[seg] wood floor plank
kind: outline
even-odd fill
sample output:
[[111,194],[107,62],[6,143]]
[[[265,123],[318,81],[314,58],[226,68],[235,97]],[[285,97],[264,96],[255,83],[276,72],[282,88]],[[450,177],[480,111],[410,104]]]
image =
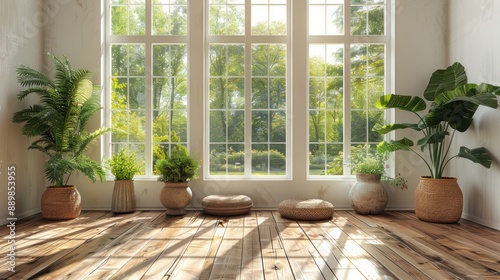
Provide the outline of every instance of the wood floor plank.
[[[228,217],[208,216],[201,212],[189,212],[185,216],[175,217],[165,215],[165,211],[138,211],[128,214],[116,215],[108,211],[85,211],[79,218],[67,221],[47,221],[36,215],[16,222],[16,272],[0,271],[0,279],[166,279],[170,280],[211,279],[462,279],[500,279],[500,232],[463,219],[458,224],[437,224],[422,222],[411,211],[387,211],[379,215],[359,215],[352,211],[336,211],[331,219],[317,222],[291,220],[284,218],[276,211],[252,211],[247,215]],[[0,246],[7,246],[8,228],[0,227]],[[1,247],[0,252],[6,254],[9,248]]]

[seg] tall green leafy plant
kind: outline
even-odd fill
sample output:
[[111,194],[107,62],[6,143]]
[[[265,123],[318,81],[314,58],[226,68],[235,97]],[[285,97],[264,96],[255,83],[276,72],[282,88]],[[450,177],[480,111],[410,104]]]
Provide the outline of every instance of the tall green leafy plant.
[[[416,143],[420,148],[420,152],[414,149],[414,142],[407,138],[380,143],[377,148],[381,151],[391,151],[404,150],[413,152],[418,156],[423,159],[429,170],[432,178],[442,178],[446,166],[454,158],[466,158],[487,168],[490,167],[492,160],[486,149],[481,147],[471,149],[461,145],[458,153],[453,155],[450,150],[456,132],[464,132],[471,126],[475,112],[481,106],[492,108],[498,108],[497,96],[500,92],[500,87],[484,83],[479,84],[468,83],[465,68],[458,61],[445,69],[438,69],[432,75],[423,95],[425,100],[418,96],[413,96],[390,94],[380,97],[376,104],[377,108],[388,109],[393,108],[413,113],[416,117],[416,123],[399,123],[382,126],[377,126],[373,129],[382,134],[401,129],[411,129],[422,133],[422,137]],[[426,100],[431,102],[427,114],[420,113],[427,109]],[[426,157],[421,153],[427,153]]]
[[37,137],[28,148],[38,150],[49,156],[45,166],[45,176],[48,181],[58,187],[66,186],[73,172],[80,172],[89,178],[94,182],[98,179],[103,180],[105,174],[100,164],[83,154],[91,143],[109,130],[102,127],[92,132],[85,129],[90,118],[101,109],[100,102],[100,88],[92,83],[89,78],[91,74],[89,70],[71,68],[69,60],[65,57],[59,58],[51,54],[47,54],[55,66],[55,73],[53,78],[39,71],[24,65],[17,68],[18,83],[25,88],[17,96],[20,101],[33,93],[39,96],[40,102],[15,113],[12,119],[14,123],[24,123],[22,133],[29,137]]

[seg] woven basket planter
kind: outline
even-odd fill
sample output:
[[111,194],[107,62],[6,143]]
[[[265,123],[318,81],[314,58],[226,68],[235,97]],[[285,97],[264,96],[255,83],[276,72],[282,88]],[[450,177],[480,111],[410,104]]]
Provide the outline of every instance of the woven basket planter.
[[81,196],[75,186],[59,187],[55,187],[51,186],[46,188],[46,189],[42,195],[41,202],[41,207],[42,217],[47,219],[54,220],[65,220],[77,218],[80,214],[81,210]]
[[135,204],[134,181],[132,180],[115,180],[114,185],[112,199],[112,212],[117,213],[127,213],[134,212],[136,208]]
[[435,179],[428,177],[421,177],[418,185],[415,191],[415,213],[418,218],[423,221],[439,223],[455,223],[459,221],[462,215],[463,203],[463,195],[456,178],[445,178]]

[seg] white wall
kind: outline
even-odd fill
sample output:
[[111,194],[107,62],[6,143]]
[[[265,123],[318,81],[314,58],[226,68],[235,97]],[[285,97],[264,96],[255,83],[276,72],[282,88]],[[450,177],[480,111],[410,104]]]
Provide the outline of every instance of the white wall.
[[15,168],[15,180],[9,180],[15,183],[16,192],[15,201],[15,217],[19,218],[39,212],[41,194],[45,186],[45,182],[42,168],[44,160],[41,154],[36,151],[28,151],[27,149],[32,140],[21,135],[21,126],[11,123],[13,113],[27,107],[38,99],[31,97],[21,101],[17,101],[16,94],[21,90],[17,83],[16,68],[21,64],[29,65],[35,68],[41,69],[43,60],[43,33],[44,19],[41,0],[2,0],[0,6],[0,132],[0,224],[6,223],[6,218],[11,217],[7,211],[7,202],[8,168]]
[[[450,28],[449,45],[449,62],[459,61],[464,65],[470,82],[476,83],[485,82],[500,86],[500,39],[499,35],[500,19],[500,2],[493,0],[456,0],[450,1],[449,24]],[[459,184],[464,194],[464,217],[500,230],[500,185],[500,147],[498,140],[500,136],[500,111],[487,108],[483,108],[478,111],[471,129],[457,139],[457,146],[462,145],[472,148],[482,146],[486,147],[494,158],[491,169],[487,169],[464,160],[454,162],[451,172],[457,176]]]
[[[397,1],[396,14],[396,63],[395,67],[396,79],[395,92],[414,94],[420,94],[426,85],[429,74],[438,67],[444,66],[446,61],[445,43],[446,11],[445,0],[438,1],[434,0],[405,1]],[[295,170],[294,181],[281,183],[256,181],[241,183],[226,181],[204,181],[200,179],[191,183],[194,194],[193,206],[199,207],[202,198],[207,194],[220,193],[242,193],[251,196],[257,208],[275,208],[280,201],[289,198],[307,198],[318,197],[329,200],[338,208],[350,208],[347,196],[351,182],[327,181],[307,181],[300,170]],[[76,66],[95,70],[100,68],[100,34],[99,29],[100,7],[99,1],[75,1],[61,7],[61,12],[52,19],[47,34],[47,48],[55,53],[66,54]],[[422,172],[422,164],[407,154],[397,154],[398,171],[410,180],[410,190],[389,189],[390,200],[388,208],[413,209],[413,190]],[[92,184],[85,178],[79,177],[74,181],[82,194],[84,208],[89,209],[101,208],[108,209],[111,198],[112,182]],[[135,181],[138,208],[161,208],[158,198],[162,183],[154,181]],[[201,135],[199,131],[191,134],[192,145],[191,150],[201,158],[202,144]],[[193,94],[200,94],[201,86],[191,90]],[[94,157],[98,159],[100,155],[97,147],[93,152]],[[304,151],[299,147],[294,147],[296,155]],[[294,160],[306,159],[297,155]],[[408,116],[397,116],[403,119]],[[98,125],[99,119],[94,124]]]

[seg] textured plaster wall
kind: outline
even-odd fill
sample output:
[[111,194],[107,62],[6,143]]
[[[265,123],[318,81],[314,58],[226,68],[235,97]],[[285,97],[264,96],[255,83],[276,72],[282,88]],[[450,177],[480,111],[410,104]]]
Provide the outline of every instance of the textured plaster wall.
[[[21,135],[21,126],[11,123],[12,113],[27,107],[38,99],[31,97],[21,101],[17,100],[16,95],[19,91],[15,69],[21,64],[25,64],[41,69],[43,60],[42,54],[43,50],[43,29],[46,24],[45,12],[42,8],[42,0],[2,0],[0,4],[0,202],[0,224],[6,223],[6,219],[12,217],[7,210],[7,185],[14,186],[16,191],[15,200],[15,217],[19,218],[39,212],[41,194],[46,184],[44,179],[42,166],[44,159],[40,153],[27,150],[31,139]],[[15,171],[14,178],[8,178],[8,169]]]
[[[498,30],[500,25],[500,2],[493,0],[456,0],[450,1],[449,24],[450,29],[449,44],[449,62],[459,61],[465,66],[470,82],[477,83],[483,82],[500,85],[500,55]],[[458,181],[464,194],[464,217],[500,230],[500,184],[500,147],[498,140],[500,136],[500,109],[481,108],[477,113],[472,128],[457,138],[456,148],[462,145],[472,148],[482,146],[486,147],[494,158],[491,168],[487,169],[464,160],[455,162],[450,171],[454,176],[458,177]]]

